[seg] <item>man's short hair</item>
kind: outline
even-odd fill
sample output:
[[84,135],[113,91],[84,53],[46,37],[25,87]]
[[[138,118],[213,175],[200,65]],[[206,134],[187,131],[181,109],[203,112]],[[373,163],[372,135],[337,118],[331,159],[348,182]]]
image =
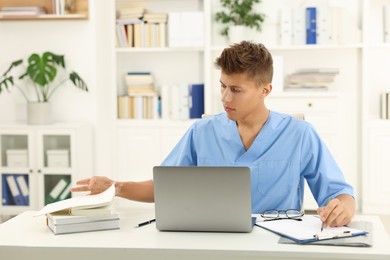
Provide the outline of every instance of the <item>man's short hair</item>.
[[215,64],[217,68],[222,70],[222,72],[228,74],[245,73],[249,77],[259,81],[260,84],[271,83],[273,75],[273,61],[272,56],[268,50],[263,44],[246,41],[242,41],[242,42],[231,45],[223,50],[220,56],[216,59]]

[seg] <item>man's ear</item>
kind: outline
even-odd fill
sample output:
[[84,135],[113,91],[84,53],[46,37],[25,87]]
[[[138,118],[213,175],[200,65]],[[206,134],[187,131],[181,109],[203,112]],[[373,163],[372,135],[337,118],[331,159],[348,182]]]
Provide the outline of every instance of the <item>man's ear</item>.
[[269,95],[271,93],[272,89],[272,84],[270,83],[266,84],[263,86],[263,88],[262,93],[264,97]]

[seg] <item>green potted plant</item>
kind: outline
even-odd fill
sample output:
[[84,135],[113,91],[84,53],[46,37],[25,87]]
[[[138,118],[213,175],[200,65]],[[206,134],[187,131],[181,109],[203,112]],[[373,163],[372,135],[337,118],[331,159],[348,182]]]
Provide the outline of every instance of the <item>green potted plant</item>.
[[265,19],[265,14],[258,12],[254,9],[254,5],[262,2],[262,0],[220,0],[222,6],[225,10],[215,13],[215,20],[222,23],[225,27],[220,32],[222,36],[230,37],[229,38],[232,42],[236,41],[232,39],[234,37],[240,40],[244,40],[246,33],[244,28],[254,28],[255,30],[260,32],[262,29],[262,24]]
[[30,55],[26,61],[28,63],[26,67],[22,68],[24,60],[20,59],[12,62],[8,69],[3,73],[0,79],[0,95],[4,90],[8,90],[12,86],[16,87],[24,97],[28,103],[28,123],[33,124],[44,124],[50,122],[50,106],[49,101],[53,94],[57,91],[60,86],[65,86],[67,81],[71,81],[72,84],[83,91],[88,91],[87,85],[83,79],[77,73],[73,71],[69,73],[66,69],[65,60],[63,55],[58,55],[51,52],[45,52],[41,55],[34,53]]

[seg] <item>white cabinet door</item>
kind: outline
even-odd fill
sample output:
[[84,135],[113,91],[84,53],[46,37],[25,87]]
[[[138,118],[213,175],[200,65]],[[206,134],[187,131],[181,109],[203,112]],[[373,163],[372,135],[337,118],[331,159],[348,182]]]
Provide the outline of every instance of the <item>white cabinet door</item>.
[[[17,214],[27,210],[37,210],[41,208],[46,204],[71,197],[70,188],[78,179],[86,178],[93,175],[93,166],[92,141],[93,135],[91,126],[79,124],[63,124],[59,125],[32,126],[28,125],[0,125],[0,146],[1,156],[0,175],[2,203],[0,207],[2,213]],[[13,199],[15,191],[15,187],[11,188],[9,181],[11,175],[16,181],[16,191],[24,195],[25,200],[25,204],[18,202],[15,206],[15,199]],[[8,155],[9,151],[14,151],[13,158]],[[24,160],[23,158],[22,151],[26,151]]]
[[116,164],[116,171],[113,175],[113,179],[125,181],[127,180],[138,181],[147,180],[152,178],[152,167],[160,164],[160,152],[161,148],[160,143],[160,131],[158,128],[144,127],[122,127],[118,128],[116,138],[117,152],[115,160]]
[[386,214],[390,214],[390,166],[389,162],[390,156],[390,126],[387,121],[377,125],[368,128],[368,149],[366,152],[368,167],[363,172],[363,213]]

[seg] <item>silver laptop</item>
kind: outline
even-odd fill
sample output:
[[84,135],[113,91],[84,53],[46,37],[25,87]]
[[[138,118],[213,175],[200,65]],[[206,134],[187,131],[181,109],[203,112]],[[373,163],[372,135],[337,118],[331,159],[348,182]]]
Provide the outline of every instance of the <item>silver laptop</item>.
[[248,167],[202,167],[161,166],[157,166],[153,168],[154,182],[155,213],[157,229],[163,231],[196,231],[219,232],[250,232],[256,219],[252,219],[251,208],[251,200],[250,171]]

